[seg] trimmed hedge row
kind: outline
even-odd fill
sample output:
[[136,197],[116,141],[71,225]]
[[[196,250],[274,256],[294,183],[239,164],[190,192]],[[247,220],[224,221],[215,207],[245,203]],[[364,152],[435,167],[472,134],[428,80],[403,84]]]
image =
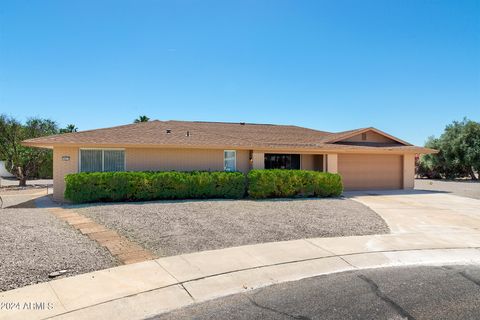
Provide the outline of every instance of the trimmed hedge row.
[[106,201],[136,201],[170,199],[229,198],[234,199],[242,198],[247,194],[253,198],[286,197],[307,197],[314,196],[318,197],[339,196],[343,188],[340,176],[336,174],[301,170],[285,170],[274,169],[270,170],[251,170],[247,176],[239,172],[174,172],[110,172],[82,173],[70,174],[65,177],[66,184],[65,197],[75,203]]
[[340,175],[324,172],[301,170],[291,170],[272,169],[268,170],[253,170],[248,173],[248,193],[252,198],[293,197],[328,197],[342,195],[343,187]]
[[245,176],[238,172],[173,172],[105,172],[68,174],[65,178],[66,183],[65,198],[77,203],[86,202],[111,201],[134,201],[168,199],[222,198],[242,198],[245,193]]

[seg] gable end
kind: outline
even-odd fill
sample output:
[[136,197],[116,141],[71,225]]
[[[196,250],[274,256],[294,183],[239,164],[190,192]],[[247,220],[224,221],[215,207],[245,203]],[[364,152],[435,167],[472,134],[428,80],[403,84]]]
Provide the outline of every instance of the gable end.
[[411,146],[411,144],[390,135],[377,129],[373,128],[367,128],[358,130],[329,141],[327,143],[347,145],[374,146]]

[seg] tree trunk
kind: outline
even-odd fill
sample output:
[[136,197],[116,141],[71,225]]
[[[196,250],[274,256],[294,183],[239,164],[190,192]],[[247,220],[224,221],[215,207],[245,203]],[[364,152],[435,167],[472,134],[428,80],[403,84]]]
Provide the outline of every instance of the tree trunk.
[[27,178],[22,169],[20,166],[18,166],[16,171],[16,175],[15,175],[19,181],[19,187],[26,187],[26,182]]
[[476,176],[474,171],[472,167],[469,168],[469,173],[471,177],[472,180],[478,180],[478,178]]
[[25,177],[20,179],[19,180],[19,186],[22,187],[26,187],[27,178]]

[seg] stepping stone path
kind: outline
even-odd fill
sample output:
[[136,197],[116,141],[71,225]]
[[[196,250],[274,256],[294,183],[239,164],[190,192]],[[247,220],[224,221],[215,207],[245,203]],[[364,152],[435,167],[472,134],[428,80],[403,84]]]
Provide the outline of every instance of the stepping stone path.
[[100,245],[106,247],[114,257],[118,259],[123,264],[129,264],[151,260],[157,257],[150,252],[146,250],[137,244],[120,235],[115,231],[108,229],[104,226],[95,222],[89,218],[82,215],[70,209],[57,207],[53,208],[48,208],[50,212],[60,219],[66,222],[83,234],[94,240]]

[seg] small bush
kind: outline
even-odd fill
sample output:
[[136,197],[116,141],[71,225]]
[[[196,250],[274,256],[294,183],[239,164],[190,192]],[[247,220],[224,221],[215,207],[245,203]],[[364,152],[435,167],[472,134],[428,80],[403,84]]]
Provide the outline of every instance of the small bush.
[[65,197],[75,203],[106,201],[135,201],[169,199],[219,198],[242,198],[245,194],[246,178],[244,174],[237,172],[173,172],[103,172],[70,174],[65,177],[66,184]]
[[289,170],[272,169],[268,170],[253,170],[248,173],[248,193],[251,197],[256,198],[287,197],[323,197],[338,196],[343,192],[343,187],[340,175],[330,173],[313,171],[299,170]]

